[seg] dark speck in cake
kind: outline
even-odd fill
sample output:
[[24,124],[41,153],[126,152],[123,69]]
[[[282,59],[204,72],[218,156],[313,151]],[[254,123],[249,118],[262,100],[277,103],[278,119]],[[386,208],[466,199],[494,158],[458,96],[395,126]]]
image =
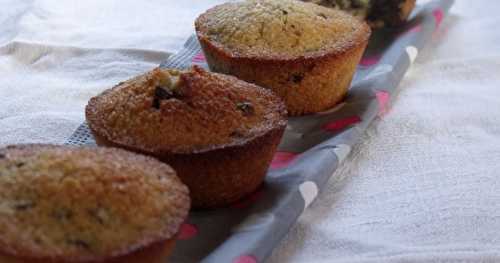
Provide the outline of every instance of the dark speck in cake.
[[230,135],[231,137],[236,138],[240,138],[244,137],[244,132],[238,129],[236,130],[234,130]]
[[98,222],[99,224],[104,225],[106,220],[103,217],[101,213],[102,209],[101,211],[102,208],[96,208],[94,209],[90,209],[88,210],[88,214]]
[[241,102],[237,103],[237,108],[242,112],[244,116],[249,116],[254,114],[254,110],[253,105],[249,102]]
[[293,74],[291,77],[291,81],[298,84],[299,83],[303,80],[304,76],[301,74]]
[[80,248],[87,250],[90,250],[91,248],[90,244],[87,242],[81,239],[68,239],[66,240],[67,244]]
[[154,94],[153,105],[152,105],[154,108],[159,109],[160,107],[160,102],[163,100],[167,100],[173,98],[174,98],[175,95],[174,92],[166,88],[159,86],[158,85],[155,89]]
[[73,212],[69,209],[61,208],[53,211],[52,216],[60,221],[67,220],[71,219],[73,215]]
[[318,16],[324,19],[327,19],[327,16],[325,14],[321,13],[319,13]]
[[35,237],[34,240],[35,243],[39,245],[43,243],[41,239],[39,237]]
[[35,202],[28,200],[22,200],[24,201],[20,201],[14,204],[13,208],[17,211],[25,211],[32,208],[36,206]]

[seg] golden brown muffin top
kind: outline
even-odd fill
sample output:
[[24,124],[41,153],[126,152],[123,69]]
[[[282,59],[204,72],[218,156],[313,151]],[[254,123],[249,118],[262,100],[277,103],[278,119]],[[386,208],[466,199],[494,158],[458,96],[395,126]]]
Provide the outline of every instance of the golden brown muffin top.
[[346,13],[314,4],[301,2],[294,0],[247,0],[247,1],[223,4],[208,10],[197,19],[195,24],[199,37],[208,39],[215,45],[234,55],[242,57],[258,57],[287,59],[318,54],[342,52],[358,42],[366,40],[369,36],[370,29],[365,23]]
[[271,130],[286,125],[286,110],[281,100],[270,91],[230,76],[208,72],[197,66],[185,71],[158,68],[123,83],[91,99],[86,109],[87,120],[91,129],[113,143],[150,152],[183,153],[194,153],[243,144],[252,139],[262,135]]
[[15,256],[60,260],[69,259],[82,262],[123,255],[150,244],[172,238],[187,215],[190,205],[188,189],[183,185],[169,166],[151,158],[112,148],[100,148],[40,145],[23,145],[0,149],[0,250]]

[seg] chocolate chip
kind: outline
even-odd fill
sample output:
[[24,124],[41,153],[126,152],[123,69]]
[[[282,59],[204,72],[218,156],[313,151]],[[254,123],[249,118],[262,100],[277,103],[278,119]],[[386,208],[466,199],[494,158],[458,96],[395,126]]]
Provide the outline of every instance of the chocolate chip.
[[291,77],[291,81],[298,84],[299,83],[303,80],[304,76],[301,74],[293,74]]
[[83,240],[79,239],[68,239],[66,240],[67,244],[72,245],[77,247],[82,248],[86,250],[90,250],[91,248],[89,243]]
[[35,207],[35,203],[33,201],[27,200],[23,200],[18,202],[13,205],[13,208],[18,211],[24,211],[32,208]]
[[25,165],[25,163],[23,162],[19,162],[15,164],[17,168],[18,167],[19,168]]
[[96,220],[99,224],[104,225],[106,220],[105,220],[104,216],[106,215],[102,214],[105,212],[101,209],[103,208],[96,208],[94,209],[89,209],[88,212],[90,216]]
[[157,86],[155,90],[155,98],[157,98],[161,100],[166,100],[174,97],[175,93],[167,88],[161,87],[162,86]]
[[236,129],[238,130],[234,130],[230,135],[230,137],[233,137],[240,138],[244,137],[244,133],[240,130]]
[[249,116],[254,114],[254,110],[253,105],[249,102],[240,102],[236,105],[238,109],[242,111],[244,116]]
[[319,16],[323,18],[323,19],[327,19],[327,16],[325,14],[321,13],[318,13],[320,14],[316,14]]
[[64,208],[59,208],[61,209],[54,210],[52,214],[53,217],[61,221],[71,219],[73,215],[73,213],[71,210]]
[[288,11],[284,10],[281,10],[283,14],[284,15],[288,15]]
[[38,237],[35,237],[34,240],[35,243],[39,245],[42,244],[42,240]]
[[160,108],[160,101],[158,99],[154,98],[152,105],[153,108],[158,109]]
[[160,102],[163,100],[167,100],[175,97],[175,96],[174,92],[166,88],[159,86],[158,85],[155,89],[154,95],[153,104],[152,106],[157,109],[161,108],[160,107]]

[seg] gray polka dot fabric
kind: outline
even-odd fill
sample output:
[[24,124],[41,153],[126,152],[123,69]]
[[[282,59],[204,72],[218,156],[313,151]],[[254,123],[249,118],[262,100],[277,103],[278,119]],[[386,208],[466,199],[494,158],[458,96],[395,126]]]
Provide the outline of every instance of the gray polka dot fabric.
[[[271,165],[265,182],[255,193],[227,208],[213,211],[194,211],[182,227],[174,254],[171,258],[171,262],[223,262],[248,263],[263,262],[288,231],[300,215],[314,200],[321,191],[322,187],[350,152],[352,147],[374,118],[378,117],[382,118],[390,109],[391,96],[407,70],[418,55],[419,51],[432,36],[453,3],[453,0],[435,0],[417,8],[406,26],[396,29],[385,29],[374,32],[368,48],[357,70],[351,87],[345,101],[330,110],[312,115],[291,118],[283,139]],[[192,36],[185,44],[183,49],[163,63],[161,67],[185,68],[194,64],[207,67],[204,57],[196,38]],[[67,144],[78,145],[91,145],[95,144],[86,124],[82,124],[68,140]]]

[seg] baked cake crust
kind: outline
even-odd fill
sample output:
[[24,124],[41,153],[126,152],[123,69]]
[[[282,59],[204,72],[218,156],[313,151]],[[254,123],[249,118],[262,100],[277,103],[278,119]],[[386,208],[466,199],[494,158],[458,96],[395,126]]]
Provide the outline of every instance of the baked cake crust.
[[[86,108],[86,115],[90,128],[99,135],[119,145],[127,145],[148,152],[194,153],[210,151],[220,148],[242,145],[274,129],[287,125],[283,116],[287,113],[280,99],[269,91],[229,76],[208,72],[196,66],[189,70],[183,71],[158,68],[120,84],[91,99]],[[159,95],[158,93],[173,93],[169,95]],[[174,89],[168,85],[175,85]],[[175,79],[174,83],[169,79]]]
[[[280,1],[272,0],[255,0],[242,2],[223,4],[210,9],[200,16],[195,23],[197,35],[211,70],[236,76],[241,79],[271,89],[284,100],[290,115],[300,115],[322,111],[332,107],[342,99],[349,87],[357,65],[367,44],[371,31],[367,24],[343,12],[309,3],[287,0]],[[245,34],[255,34],[253,27],[245,27],[249,23],[262,24],[261,35],[266,41],[247,40]],[[231,32],[226,28],[236,28],[235,35],[240,38],[219,36]],[[229,17],[233,9],[239,12],[235,18]],[[270,17],[260,15],[271,11]],[[271,28],[267,34],[266,28]]]
[[169,166],[149,157],[139,155],[118,149],[43,145],[19,145],[0,149],[0,228],[2,232],[0,239],[0,258],[5,262],[72,262],[115,262],[119,259],[127,260],[135,258],[139,260],[147,254],[161,256],[166,255],[171,249],[180,225],[187,216],[190,204],[188,190],[175,175],[175,173]]
[[62,259],[41,259],[29,258],[14,256],[0,252],[0,262],[5,263],[73,263],[77,262],[96,263],[142,263],[146,262],[151,263],[165,263],[167,258],[171,254],[175,244],[175,238],[171,238],[167,240],[155,243],[139,249],[129,254],[101,260],[82,261],[77,259],[68,259],[70,258]]
[[[213,208],[227,205],[254,191],[262,182],[287,123],[285,107],[281,100],[270,91],[230,76],[208,72],[198,67],[180,72],[175,82],[175,91],[185,95],[168,98],[155,106],[155,91],[165,75],[169,75],[172,70],[157,69],[126,82],[91,99],[86,109],[87,120],[98,145],[118,147],[153,156],[171,165],[177,172],[182,181],[189,187],[193,208]],[[111,115],[107,109],[119,109],[124,123],[130,122],[129,126],[121,125],[122,121],[105,117]],[[139,127],[129,127],[135,125]]]

